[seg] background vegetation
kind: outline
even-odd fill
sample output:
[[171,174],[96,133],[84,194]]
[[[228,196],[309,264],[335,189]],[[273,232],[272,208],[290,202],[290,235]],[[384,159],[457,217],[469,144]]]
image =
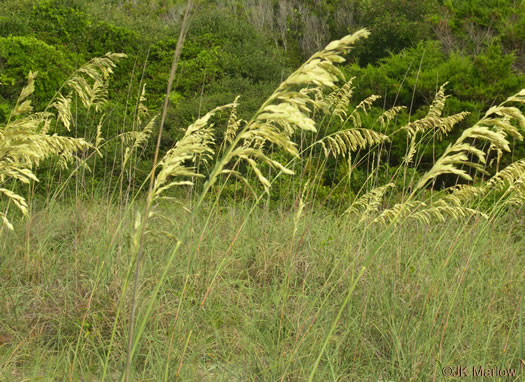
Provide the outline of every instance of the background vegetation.
[[[169,149],[180,135],[180,131],[200,115],[241,95],[240,115],[245,118],[251,115],[278,84],[307,58],[328,43],[362,27],[368,28],[372,33],[369,39],[359,42],[344,70],[348,77],[356,76],[354,105],[373,93],[383,97],[376,107],[379,111],[397,105],[410,106],[402,118],[423,116],[441,83],[448,81],[446,113],[471,112],[463,126],[478,120],[487,109],[524,87],[525,5],[524,1],[385,1],[333,0],[329,1],[265,0],[229,1],[209,0],[201,3],[199,11],[194,15],[182,55],[179,71],[171,96],[171,101],[163,147]],[[184,7],[184,1],[75,1],[46,0],[42,1],[2,1],[0,27],[0,121],[5,119],[25,81],[29,70],[37,71],[35,106],[39,109],[44,107],[70,72],[90,59],[110,51],[126,53],[129,58],[119,65],[110,88],[109,129],[121,125],[126,114],[121,111],[136,103],[142,81],[147,84],[147,106],[153,111],[160,110]],[[392,148],[389,163],[394,166],[400,163],[405,141],[401,140]],[[453,134],[436,147],[438,154],[458,136]],[[513,148],[517,157],[525,157],[525,149],[522,145]]]

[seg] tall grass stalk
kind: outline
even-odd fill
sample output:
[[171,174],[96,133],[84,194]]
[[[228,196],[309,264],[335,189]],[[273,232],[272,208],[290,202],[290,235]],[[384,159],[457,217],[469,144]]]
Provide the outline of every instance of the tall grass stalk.
[[149,216],[151,205],[153,201],[153,189],[159,154],[163,130],[167,112],[168,104],[172,86],[187,32],[189,28],[193,5],[193,1],[189,0],[186,7],[173,59],[164,102],[162,112],[156,147],[154,154],[152,169],[150,177],[149,187],[146,204],[144,210],[143,220],[141,223],[140,240],[137,253],[132,255],[136,258],[136,263],[135,276],[133,288],[128,339],[128,352],[124,376],[124,380],[127,382],[129,378],[133,353],[132,352],[134,340],[136,305],[137,296],[143,253],[144,236]]

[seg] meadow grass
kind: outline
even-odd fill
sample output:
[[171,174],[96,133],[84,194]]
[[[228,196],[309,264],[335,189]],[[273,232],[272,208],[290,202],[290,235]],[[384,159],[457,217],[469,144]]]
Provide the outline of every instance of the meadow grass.
[[[34,113],[27,98],[34,91],[32,73],[12,117],[1,130],[0,182],[13,188],[0,188],[7,200],[1,200],[0,253],[0,377],[9,380],[291,380],[351,380],[412,381],[441,379],[443,367],[514,368],[519,375],[523,354],[524,237],[525,161],[519,159],[483,183],[450,187],[441,192],[427,190],[441,175],[453,175],[470,182],[510,150],[510,138],[521,141],[525,117],[514,104],[525,104],[525,89],[489,110],[481,120],[461,134],[419,179],[407,175],[430,138],[442,139],[466,114],[443,117],[445,85],[440,88],[426,116],[386,134],[388,126],[404,108],[387,109],[372,123],[365,122],[376,96],[372,95],[351,107],[352,79],[339,87],[334,83],[344,77],[338,67],[355,41],[369,34],[362,30],[327,45],[281,83],[249,121],[237,118],[238,101],[213,109],[190,125],[176,145],[164,154],[160,152],[163,123],[177,60],[176,54],[163,110],[152,168],[141,184],[134,179],[144,146],[156,125],[143,104],[146,95],[142,84],[131,129],[113,137],[103,137],[103,118],[94,115],[106,101],[107,78],[121,54],[112,54],[90,61],[66,82],[67,96],[58,91],[48,113]],[[368,162],[369,173],[358,194],[347,201],[341,193],[338,206],[327,207],[323,175],[331,158],[347,162],[348,183],[354,168]],[[53,123],[71,126],[75,94],[98,124],[91,138],[71,138],[47,134]],[[60,164],[76,163],[54,190],[35,192],[35,165],[58,155]],[[406,133],[406,154],[387,184],[378,184],[381,153],[396,133]],[[89,177],[84,169],[113,145],[113,163],[104,162],[104,180]],[[221,144],[214,124],[225,111],[230,113]],[[231,184],[235,177],[233,197],[224,198],[223,190]],[[60,167],[51,164],[47,181],[52,182]],[[29,183],[26,195],[10,180]],[[279,199],[269,190],[279,183]],[[284,175],[294,176],[292,181],[282,186]],[[487,165],[490,152],[497,154]]]
[[[132,380],[172,380],[178,375],[181,380],[306,380],[351,286],[365,264],[367,266],[340,317],[321,358],[314,380],[442,380],[441,367],[455,365],[520,368],[519,322],[523,280],[525,238],[521,215],[509,214],[494,221],[426,225],[406,222],[391,230],[360,227],[328,210],[305,208],[294,235],[294,211],[259,207],[251,214],[245,204],[232,202],[196,215],[191,232],[171,266],[143,338],[133,371]],[[34,214],[29,223],[22,223],[1,242],[0,274],[3,281],[0,302],[0,375],[3,380],[99,380],[109,351],[108,380],[117,379],[125,365],[130,293],[121,296],[122,280],[129,276],[129,242],[134,226],[126,224],[116,244],[111,244],[119,222],[118,209],[96,200],[70,205],[58,204]],[[154,287],[173,242],[162,235],[147,240],[141,278],[141,292],[138,298],[138,313],[143,310],[148,294]],[[179,225],[189,214],[171,202],[162,205]],[[31,254],[25,254],[26,228],[29,232]],[[156,222],[158,231],[174,229]],[[121,309],[120,318],[114,328],[116,314]],[[110,351],[111,331],[116,331]]]

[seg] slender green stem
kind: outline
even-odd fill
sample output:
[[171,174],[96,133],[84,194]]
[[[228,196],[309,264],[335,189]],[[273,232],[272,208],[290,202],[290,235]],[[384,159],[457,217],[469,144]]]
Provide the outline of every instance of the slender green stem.
[[189,0],[186,7],[176,48],[175,50],[162,111],[162,113],[156,148],[154,155],[149,187],[144,213],[143,219],[140,226],[140,243],[138,249],[132,299],[131,308],[128,341],[128,347],[127,358],[124,376],[124,381],[128,382],[129,378],[132,359],[133,336],[134,332],[136,309],[138,289],[143,253],[144,236],[149,216],[149,212],[153,199],[153,194],[155,175],[155,171],[157,166],[163,129],[167,113],[169,98],[177,67],[187,31],[188,31],[193,4],[192,0]]
[[366,267],[362,267],[362,268],[354,282],[351,286],[344,301],[339,310],[337,315],[332,324],[328,333],[321,349],[315,362],[307,382],[313,381],[314,376],[316,372],[320,361],[325,351],[331,336],[335,330],[338,322],[356,287],[358,282],[364,273]]

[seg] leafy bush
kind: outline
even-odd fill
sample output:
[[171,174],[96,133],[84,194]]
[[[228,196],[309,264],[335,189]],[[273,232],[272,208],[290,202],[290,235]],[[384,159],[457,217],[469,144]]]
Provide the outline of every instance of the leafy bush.
[[12,106],[25,83],[24,79],[28,72],[37,70],[38,74],[35,84],[36,93],[34,99],[35,106],[40,109],[47,104],[60,86],[74,69],[74,56],[66,51],[54,47],[34,37],[24,37],[14,36],[12,37],[0,37],[0,82],[4,86],[0,86],[0,105],[4,105],[0,109],[0,121],[5,121],[7,117],[8,104]]

